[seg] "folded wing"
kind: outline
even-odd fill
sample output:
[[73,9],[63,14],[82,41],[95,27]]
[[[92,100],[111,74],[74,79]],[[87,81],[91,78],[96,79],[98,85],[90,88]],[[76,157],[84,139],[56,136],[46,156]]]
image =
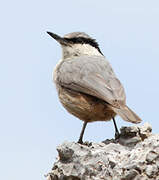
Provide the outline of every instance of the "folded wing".
[[118,108],[121,106],[125,105],[125,98],[126,100],[124,89],[122,85],[118,79],[116,77],[109,63],[104,57],[94,56],[86,57],[88,56],[82,56],[84,57],[80,57],[73,59],[71,59],[61,63],[60,67],[59,65],[58,77],[59,84],[70,89],[87,94],[94,96],[105,101],[112,106]]

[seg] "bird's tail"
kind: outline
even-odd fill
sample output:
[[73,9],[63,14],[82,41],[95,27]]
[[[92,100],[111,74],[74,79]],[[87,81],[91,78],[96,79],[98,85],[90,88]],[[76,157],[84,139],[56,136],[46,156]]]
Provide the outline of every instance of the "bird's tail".
[[138,117],[139,116],[135,114],[129,107],[125,105],[126,106],[124,106],[119,109],[113,107],[113,109],[123,120],[134,123],[140,123],[142,120]]

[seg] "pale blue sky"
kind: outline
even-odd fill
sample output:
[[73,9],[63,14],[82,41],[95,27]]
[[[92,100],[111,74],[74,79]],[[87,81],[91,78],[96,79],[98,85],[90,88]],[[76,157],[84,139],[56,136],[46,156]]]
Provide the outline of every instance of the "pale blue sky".
[[[127,96],[127,104],[143,119],[143,123],[147,122],[151,123],[154,133],[158,133],[159,129],[158,120],[159,82],[159,0],[135,0],[131,1],[123,0],[102,0],[98,1],[86,0],[75,1],[71,0],[64,1],[38,0],[31,0],[23,1],[17,0],[11,1],[7,0],[0,3],[0,18],[1,22],[0,35],[0,46],[1,50],[0,57],[0,86],[1,91],[0,98],[0,119],[1,123],[0,128],[0,167],[1,171],[0,175],[0,179],[6,180],[13,179],[13,180],[44,179],[44,175],[52,168],[56,155],[56,146],[60,144],[65,140],[72,141],[77,141],[82,127],[82,122],[66,112],[59,102],[57,96],[55,87],[52,83],[52,71],[61,56],[61,49],[57,42],[50,38],[45,31],[51,31],[60,35],[75,31],[83,31],[96,38],[100,45],[102,51],[112,65],[114,70],[124,86]],[[112,138],[114,135],[114,130],[112,122],[96,122],[88,125],[84,136],[84,140],[99,142],[107,138]],[[117,123],[119,127],[133,125],[117,118]]]

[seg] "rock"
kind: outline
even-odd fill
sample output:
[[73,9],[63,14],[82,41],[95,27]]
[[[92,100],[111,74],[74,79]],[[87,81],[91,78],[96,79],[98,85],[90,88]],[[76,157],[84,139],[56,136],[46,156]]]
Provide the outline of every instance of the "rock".
[[106,140],[100,143],[86,143],[82,145],[74,142],[65,142],[57,147],[58,155],[57,161],[54,164],[53,168],[51,172],[47,174],[47,180],[111,180],[145,180],[150,179],[159,180],[159,135],[157,134],[155,135],[151,133],[152,129],[148,123],[146,123],[142,126],[122,127],[120,137],[118,140],[110,139],[112,140]]
[[151,163],[155,163],[155,160],[159,157],[159,153],[154,151],[155,150],[150,150],[152,151],[149,151],[146,157],[146,161],[151,164]]
[[147,165],[145,172],[146,174],[149,178],[156,177],[156,175],[157,175],[159,171],[156,165]]

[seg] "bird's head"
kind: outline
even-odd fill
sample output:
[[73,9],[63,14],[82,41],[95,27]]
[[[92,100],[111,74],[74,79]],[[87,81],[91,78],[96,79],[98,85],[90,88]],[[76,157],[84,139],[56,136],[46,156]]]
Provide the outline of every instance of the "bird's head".
[[91,55],[103,56],[103,55],[100,49],[98,44],[94,38],[93,40],[90,36],[83,32],[75,32],[67,34],[63,37],[61,37],[58,35],[51,32],[47,32],[48,34],[58,42],[59,42],[62,47],[63,53],[63,59],[69,58],[72,57],[78,57],[84,55],[93,56]]

